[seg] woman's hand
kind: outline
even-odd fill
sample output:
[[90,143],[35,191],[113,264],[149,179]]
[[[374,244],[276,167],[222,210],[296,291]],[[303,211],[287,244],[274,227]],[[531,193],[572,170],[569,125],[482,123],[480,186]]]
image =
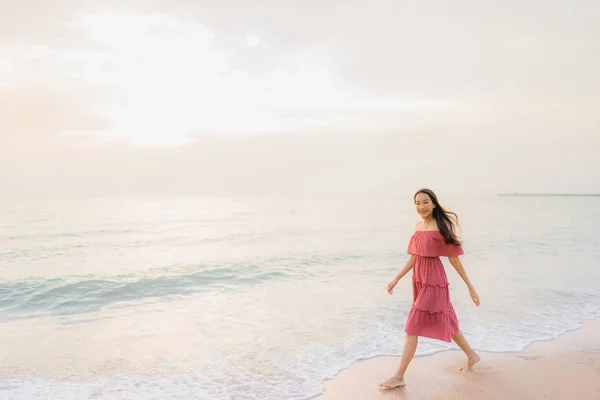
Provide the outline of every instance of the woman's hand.
[[397,279],[395,279],[389,283],[387,287],[387,292],[391,295],[393,294],[393,290],[397,284],[399,280]]
[[480,301],[479,296],[475,289],[473,288],[472,288],[469,290],[470,296],[475,305],[478,307],[480,306]]

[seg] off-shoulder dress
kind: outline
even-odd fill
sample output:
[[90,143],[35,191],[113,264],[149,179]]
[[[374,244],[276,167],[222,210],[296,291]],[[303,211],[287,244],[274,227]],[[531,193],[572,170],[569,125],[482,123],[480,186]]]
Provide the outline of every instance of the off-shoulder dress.
[[410,310],[405,327],[405,332],[410,335],[426,337],[451,342],[453,335],[459,331],[458,319],[450,300],[449,284],[443,264],[440,257],[455,257],[464,254],[462,247],[446,244],[442,235],[439,231],[416,231],[411,238],[408,247],[408,253],[414,256],[412,285],[413,289],[413,303]]

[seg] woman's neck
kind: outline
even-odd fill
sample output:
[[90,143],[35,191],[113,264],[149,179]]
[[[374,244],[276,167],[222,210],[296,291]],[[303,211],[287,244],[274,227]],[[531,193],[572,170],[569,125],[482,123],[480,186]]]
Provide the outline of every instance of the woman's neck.
[[426,226],[434,225],[436,224],[435,220],[431,214],[430,216],[423,218],[423,224]]

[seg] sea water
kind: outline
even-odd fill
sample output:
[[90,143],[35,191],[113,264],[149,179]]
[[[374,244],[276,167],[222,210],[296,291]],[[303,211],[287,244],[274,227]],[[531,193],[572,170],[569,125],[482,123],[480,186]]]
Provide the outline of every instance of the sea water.
[[[411,303],[410,274],[398,284],[392,297],[384,288],[407,261],[406,246],[417,219],[410,194],[406,197],[238,198],[106,198],[3,201],[0,216],[0,399],[213,399],[302,400],[322,393],[324,381],[358,360],[376,356],[401,354],[404,322]],[[579,326],[585,319],[600,316],[600,197],[530,197],[454,196],[443,200],[460,216],[465,253],[462,261],[481,298],[481,307],[475,308],[461,279],[446,260],[452,299],[463,330],[475,349],[499,352],[518,352],[536,340],[550,339]],[[455,347],[439,341],[421,340],[417,354],[429,354]]]

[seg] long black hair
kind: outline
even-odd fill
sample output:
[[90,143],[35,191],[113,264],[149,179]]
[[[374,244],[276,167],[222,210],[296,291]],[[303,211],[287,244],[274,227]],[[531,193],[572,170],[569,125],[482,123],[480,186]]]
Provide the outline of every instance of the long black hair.
[[435,206],[432,213],[440,232],[443,236],[446,244],[450,244],[456,246],[462,245],[456,235],[455,228],[458,223],[458,216],[454,213],[446,210],[440,205],[437,197],[433,191],[429,189],[423,188],[416,192],[413,198],[416,200],[416,196],[420,193],[428,195]]

